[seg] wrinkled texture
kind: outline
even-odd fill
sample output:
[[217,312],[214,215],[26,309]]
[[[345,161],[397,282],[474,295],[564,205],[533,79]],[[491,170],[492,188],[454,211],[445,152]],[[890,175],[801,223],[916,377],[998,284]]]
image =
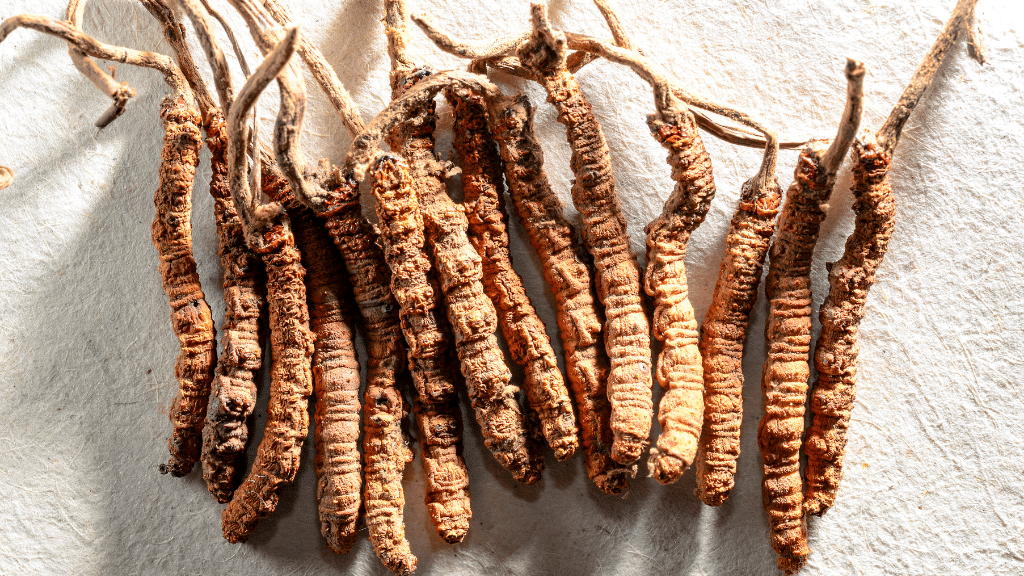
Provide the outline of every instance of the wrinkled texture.
[[280,497],[279,490],[294,480],[299,468],[301,450],[308,431],[308,401],[313,389],[310,361],[313,351],[314,334],[309,330],[309,318],[300,252],[296,247],[286,217],[282,214],[281,219],[267,234],[266,251],[261,253],[267,273],[267,290],[272,360],[270,394],[264,435],[249,473],[222,514],[223,537],[232,543],[244,542],[256,527],[257,523],[275,510]]
[[607,391],[611,407],[611,426],[614,436],[611,452],[612,459],[621,464],[632,464],[647,446],[653,416],[651,364],[650,327],[643,307],[639,266],[631,246],[620,202],[616,193],[609,149],[600,125],[574,76],[564,66],[564,54],[559,65],[551,66],[548,46],[542,41],[535,41],[537,34],[519,50],[519,56],[525,65],[540,75],[550,103],[558,109],[558,121],[564,125],[572,153],[570,165],[576,178],[572,187],[573,203],[583,218],[582,238],[594,261],[598,297],[605,308],[605,344],[610,362]]
[[665,343],[657,361],[656,376],[659,384],[667,390],[659,405],[658,420],[662,430],[651,452],[648,467],[652,476],[662,484],[674,483],[695,459],[704,419],[704,374],[698,343],[698,326],[689,297],[684,260],[690,235],[703,222],[715,193],[711,161],[698,134],[693,115],[688,111],[680,115],[679,123],[667,123],[651,119],[649,125],[653,134],[670,151],[668,159],[676,185],[660,216],[646,227],[648,267],[645,272],[645,291],[654,298],[655,308],[652,323],[654,336]]
[[[701,350],[704,360],[706,381],[721,381],[720,389],[730,391],[733,398],[737,392],[728,389],[743,387],[742,357],[750,311],[757,296],[757,291],[779,207],[781,191],[773,180],[770,190],[757,197],[748,199],[749,188],[745,183],[739,208],[730,228],[727,257],[723,263],[714,297],[702,328]],[[760,384],[765,400],[765,413],[758,427],[758,442],[763,464],[762,500],[769,519],[771,547],[778,553],[778,567],[789,575],[799,571],[806,562],[808,553],[806,524],[801,513],[802,491],[799,472],[806,383],[779,378],[775,373],[765,373]]]
[[769,302],[769,313],[765,333],[768,349],[768,355],[763,368],[764,389],[782,391],[806,389],[809,376],[809,362],[811,331],[811,270],[813,251],[825,213],[824,209],[830,190],[826,189],[826,173],[820,161],[827,142],[815,141],[801,152],[795,173],[794,181],[787,191],[786,198],[779,220],[778,232],[770,250],[769,269],[765,283],[765,292]]
[[[403,516],[404,494],[401,484],[405,465],[411,458],[411,453],[402,443],[400,423],[404,405],[396,381],[406,370],[406,349],[402,337],[397,303],[390,289],[391,275],[378,243],[378,236],[363,215],[360,207],[358,185],[334,172],[324,180],[325,187],[333,192],[336,202],[323,214],[325,227],[342,257],[356,304],[362,317],[367,349],[367,383],[364,395],[364,504],[369,536],[378,557],[395,572],[412,571],[417,563],[406,540]],[[389,450],[398,442],[403,450]]]
[[202,462],[204,479],[210,492],[221,503],[229,502],[244,473],[244,454],[249,442],[248,420],[255,406],[257,389],[254,377],[262,362],[260,327],[265,315],[265,278],[262,260],[246,246],[242,224],[232,200],[228,182],[226,159],[227,135],[223,116],[218,113],[206,121],[207,145],[211,152],[212,175],[210,189],[214,204],[225,306],[221,340],[222,348],[211,389],[208,411],[203,434]]
[[464,89],[449,91],[447,96],[454,109],[453,146],[461,160],[464,205],[469,223],[469,239],[482,260],[484,290],[498,311],[498,321],[507,342],[513,361],[525,368],[524,388],[530,408],[538,414],[544,438],[560,462],[574,453],[578,444],[576,420],[569,395],[545,329],[526,293],[520,278],[512,266],[504,202],[503,165],[497,146],[488,129],[487,110],[482,98]]
[[[76,73],[61,43],[20,30],[0,45],[1,163],[15,170],[16,182],[4,192],[0,286],[0,409],[7,424],[0,428],[0,482],[10,500],[0,515],[10,527],[0,558],[3,574],[215,573],[310,576],[328,573],[386,574],[363,531],[351,555],[330,554],[319,536],[312,451],[267,528],[237,549],[220,540],[216,506],[197,474],[183,481],[153,473],[166,454],[167,408],[177,388],[172,369],[177,352],[149,234],[161,136],[157,107],[166,89],[158,74],[118,64],[116,77],[140,90],[125,116],[99,133],[90,124],[111,102]],[[1009,0],[983,0],[977,7],[992,65],[979,68],[958,44],[905,130],[890,176],[896,200],[897,226],[860,327],[857,394],[839,497],[827,515],[811,519],[811,557],[801,575],[1016,573],[1024,547],[1024,501],[1016,493],[1024,465],[1024,398],[1020,393],[1024,267],[1019,166],[1024,165],[1019,89],[1024,32]],[[603,572],[632,576],[651,574],[778,576],[760,503],[760,463],[755,440],[762,404],[757,384],[764,359],[765,300],[758,296],[746,345],[743,444],[730,505],[705,509],[693,495],[692,472],[667,490],[642,473],[625,499],[603,497],[585,473],[582,445],[576,458],[549,466],[542,484],[517,490],[483,447],[471,415],[466,414],[466,453],[475,504],[472,535],[456,554],[437,538],[422,503],[422,463],[407,466],[406,536],[420,559],[418,573],[477,574],[483,571],[580,576]],[[843,55],[860,54],[871,64],[864,125],[880,126],[953,6],[954,1],[787,3],[726,0],[667,11],[660,2],[614,2],[635,41],[696,91],[757,112],[789,132],[831,137],[841,109]],[[598,62],[578,74],[608,139],[634,248],[643,251],[643,226],[659,214],[672,189],[663,148],[647,133],[643,115],[652,111],[650,90],[627,69]],[[379,23],[381,2],[312,2],[292,5],[304,35],[325,50],[368,120],[387,98],[388,65]],[[706,136],[719,196],[689,244],[686,262],[691,299],[699,320],[707,310],[740,185],[758,166],[760,150],[739,150]],[[444,1],[411,5],[473,40],[524,30],[528,4]],[[219,330],[223,304],[206,151],[202,152],[194,197],[193,236],[200,277]],[[101,38],[162,51],[161,33],[137,2],[90,2],[84,28]],[[838,260],[854,223],[848,168],[843,167],[813,260],[814,320],[828,286],[824,262]],[[536,127],[548,175],[571,220],[569,149],[539,86],[510,79],[508,91],[521,90],[537,104]],[[542,263],[513,214],[509,229],[514,262],[560,356],[554,297],[545,286]],[[348,143],[333,108],[310,84],[306,156],[340,158]],[[586,2],[554,4],[553,24],[608,38],[599,12]],[[445,70],[466,65],[437,51],[413,28],[414,52]],[[12,0],[0,3],[4,15],[41,9],[62,18],[65,5]],[[798,152],[780,153],[779,183],[788,188]],[[261,98],[262,133],[269,134],[277,101]],[[244,29],[226,3],[210,2],[223,11],[244,44]],[[262,409],[256,409],[251,456],[262,431]],[[446,156],[442,111],[438,154]],[[126,31],[125,17],[141,24]]]
[[881,151],[873,140],[856,140],[853,149],[853,191],[856,220],[854,233],[848,238],[843,256],[829,267],[829,291],[818,313],[822,329],[815,348],[815,364],[817,375],[812,391],[810,407],[813,414],[805,445],[808,461],[805,473],[806,487],[803,509],[806,514],[820,515],[828,510],[834,502],[842,475],[848,428],[856,394],[856,386],[859,324],[864,318],[868,293],[875,280],[876,273],[888,248],[895,224],[895,204],[888,176],[892,157]]
[[309,209],[297,202],[282,174],[275,167],[263,166],[263,192],[287,208],[296,244],[302,254],[311,330],[316,337],[311,369],[314,382],[317,495],[321,533],[331,550],[337,553],[346,553],[352,548],[357,534],[357,522],[361,505],[362,471],[358,446],[361,416],[359,367],[354,346],[353,306],[341,259],[322,224]]
[[635,475],[635,469],[619,464],[610,458],[612,439],[610,423],[610,406],[606,392],[608,362],[602,335],[603,315],[592,284],[592,271],[572,226],[563,213],[563,205],[552,189],[544,169],[543,152],[533,130],[533,108],[525,96],[490,104],[494,124],[493,131],[500,147],[513,206],[540,260],[544,278],[555,299],[557,320],[563,344],[567,376],[575,398],[588,477],[603,491],[610,494],[619,494],[628,490],[628,477]]
[[409,344],[409,364],[417,392],[417,419],[423,433],[423,462],[428,484],[426,499],[433,523],[441,538],[450,543],[461,541],[467,532],[471,515],[468,487],[468,472],[461,455],[461,431],[456,391],[457,375],[451,356],[451,336],[444,321],[442,297],[424,249],[425,242],[422,221],[408,168],[402,160],[392,156],[381,157],[371,174],[384,254],[392,273],[392,292],[398,301],[403,331]]
[[175,375],[179,384],[178,396],[173,401],[169,416],[173,426],[168,445],[171,460],[162,471],[168,471],[174,476],[183,476],[189,473],[201,455],[203,430],[216,361],[216,341],[212,315],[202,290],[192,251],[191,198],[201,140],[199,112],[194,103],[186,102],[181,97],[166,97],[161,105],[161,117],[165,130],[160,164],[159,185],[154,200],[156,212],[152,227],[152,239],[160,258],[159,271],[172,310],[171,323],[181,347],[175,368]]
[[[483,292],[481,259],[467,239],[468,221],[462,209],[454,204],[447,195],[442,176],[442,165],[435,159],[433,133],[436,126],[435,105],[433,101],[415,111],[387,137],[391,149],[399,152],[408,164],[412,190],[418,203],[427,240],[433,250],[435,268],[440,288],[444,295],[447,314],[470,400],[486,446],[502,466],[518,481],[529,485],[540,479],[543,461],[538,452],[529,450],[525,418],[517,400],[519,388],[511,382],[511,375],[496,341],[497,315],[494,306]],[[407,87],[429,74],[429,69],[422,68],[404,79],[403,86]]]
[[364,457],[366,522],[370,540],[378,557],[388,569],[397,574],[407,574],[416,569],[417,561],[406,538],[403,514],[405,499],[402,482],[404,466],[414,458],[403,437],[402,422],[404,415],[402,394],[396,386],[379,386],[370,381],[364,395]]

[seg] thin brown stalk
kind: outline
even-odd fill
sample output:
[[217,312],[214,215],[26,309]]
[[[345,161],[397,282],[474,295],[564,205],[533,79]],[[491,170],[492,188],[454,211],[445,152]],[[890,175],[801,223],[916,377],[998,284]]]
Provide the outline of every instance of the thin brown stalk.
[[[72,45],[69,48],[69,54],[75,67],[102,92],[114,100],[111,106],[100,117],[95,123],[96,127],[101,129],[106,127],[124,113],[130,100],[137,94],[127,83],[119,83],[109,74],[101,68],[81,50]],[[87,0],[70,0],[67,8],[66,19],[69,24],[80,29]]]

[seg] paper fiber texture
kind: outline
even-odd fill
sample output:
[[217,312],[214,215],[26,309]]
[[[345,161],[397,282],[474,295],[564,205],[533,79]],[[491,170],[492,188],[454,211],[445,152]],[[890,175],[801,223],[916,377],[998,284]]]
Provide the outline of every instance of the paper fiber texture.
[[[278,511],[242,546],[221,539],[220,511],[197,472],[181,480],[156,473],[166,453],[177,346],[150,236],[161,132],[157,106],[168,90],[157,72],[119,65],[116,76],[139,91],[125,115],[102,132],[92,126],[109,102],[72,68],[64,42],[19,29],[0,45],[0,163],[13,169],[16,179],[0,200],[0,574],[150,574],[385,574],[365,537],[345,557],[331,554],[318,535],[311,441],[295,486],[284,489]],[[811,523],[808,574],[1013,574],[1024,569],[1024,403],[1020,389],[1024,373],[1024,195],[1020,183],[1024,154],[1024,9],[1009,0],[981,0],[978,12],[991,65],[978,66],[959,41],[904,131],[891,175],[897,206],[897,228],[861,324],[859,382],[842,487],[833,510]],[[761,501],[756,429],[764,408],[759,387],[766,307],[762,292],[754,309],[745,359],[744,424],[737,487],[723,508],[708,508],[695,499],[693,471],[668,488],[646,477],[645,460],[627,498],[608,497],[589,484],[579,457],[549,465],[540,485],[520,487],[490,458],[472,418],[466,418],[466,450],[474,516],[463,544],[447,546],[433,532],[423,504],[424,478],[419,458],[406,468],[406,529],[422,574],[778,575]],[[753,112],[786,134],[831,137],[843,106],[845,56],[860,57],[867,65],[864,127],[877,130],[952,9],[953,0],[906,2],[859,0],[666,2],[618,0],[622,20],[643,51],[667,67],[689,90]],[[666,155],[645,128],[654,103],[648,86],[622,67],[600,62],[581,70],[579,79],[605,130],[634,248],[643,253],[643,226],[658,214],[672,187]],[[368,120],[389,100],[381,1],[285,1],[309,38],[320,46]],[[687,258],[689,284],[698,319],[707,311],[741,183],[756,172],[761,151],[735,148],[706,135],[719,192],[706,221],[693,236]],[[475,41],[527,29],[527,2],[410,2],[413,10],[430,12],[441,25]],[[158,26],[136,1],[90,2],[84,28],[102,41],[167,52]],[[204,150],[195,192],[194,237],[201,278],[219,327],[223,313],[207,154]],[[526,93],[538,107],[537,124],[553,185],[568,204],[571,177],[564,131],[537,85],[499,75],[503,88]],[[827,288],[825,263],[837,259],[853,223],[848,171],[843,170],[815,256],[814,301],[819,305]],[[314,83],[308,82],[310,99],[304,144],[308,157],[340,161],[351,139]],[[515,264],[552,337],[557,338],[552,301],[521,227],[512,225]],[[608,37],[599,13],[589,2],[555,1],[549,11],[554,26]],[[465,65],[433,48],[415,28],[411,37],[415,59],[442,69]],[[0,4],[0,19],[27,11],[63,18],[61,2],[8,0]],[[258,58],[242,22],[223,0],[212,4],[227,14],[252,66]],[[259,106],[268,135],[278,100],[273,86]],[[788,187],[797,153],[780,154],[779,182]],[[440,155],[450,150],[450,118],[441,120]],[[257,441],[266,412],[256,409]],[[209,70],[190,32],[204,75]]]

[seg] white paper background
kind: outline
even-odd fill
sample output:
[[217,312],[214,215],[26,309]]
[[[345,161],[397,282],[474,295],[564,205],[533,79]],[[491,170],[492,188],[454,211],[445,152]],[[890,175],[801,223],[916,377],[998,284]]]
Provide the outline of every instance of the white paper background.
[[[109,102],[72,68],[62,41],[20,30],[0,45],[0,161],[15,170],[16,184],[0,193],[0,533],[0,574],[385,574],[365,537],[348,556],[334,556],[321,542],[316,521],[311,449],[295,486],[284,490],[279,508],[243,546],[221,540],[219,510],[196,472],[182,480],[156,474],[166,457],[167,411],[176,388],[173,369],[177,349],[149,235],[161,133],[157,106],[167,90],[156,72],[120,66],[117,75],[139,90],[126,115],[101,133],[91,126]],[[1012,0],[984,0],[978,9],[992,65],[979,68],[958,44],[904,133],[892,174],[899,224],[862,323],[860,382],[843,485],[833,511],[811,523],[808,574],[1011,574],[1024,570],[1024,403],[1021,396],[1024,289],[1024,197],[1021,193],[1024,11]],[[777,574],[760,496],[756,425],[764,409],[758,385],[763,357],[764,293],[755,308],[745,362],[743,449],[734,496],[719,510],[701,505],[693,494],[693,472],[669,488],[639,477],[625,500],[600,494],[587,480],[580,459],[550,464],[540,485],[520,487],[486,455],[476,426],[467,424],[466,445],[475,514],[465,542],[449,547],[435,536],[423,507],[423,476],[419,459],[406,469],[407,532],[423,574]],[[953,0],[898,2],[862,0],[664,2],[620,0],[621,16],[640,46],[676,74],[692,90],[754,111],[791,134],[831,135],[842,108],[844,56],[855,55],[868,63],[864,127],[878,128],[953,7]],[[649,89],[629,72],[600,62],[579,73],[580,80],[606,130],[635,249],[643,249],[642,226],[657,215],[672,186],[663,152],[642,122],[653,106]],[[326,54],[368,119],[388,98],[381,1],[287,2],[305,31]],[[719,192],[706,222],[693,236],[686,265],[698,318],[707,310],[740,184],[756,171],[760,151],[732,147],[708,137]],[[528,4],[434,1],[428,8],[441,24],[476,40],[527,28]],[[150,50],[168,50],[153,19],[134,1],[91,2],[85,29],[104,41]],[[195,190],[194,240],[202,281],[218,323],[223,311],[206,153]],[[570,177],[563,129],[537,86],[500,77],[505,87],[526,92],[539,106],[537,122],[553,184],[567,202]],[[819,304],[827,287],[823,263],[837,259],[852,224],[848,175],[841,178],[815,257],[814,298]],[[308,155],[340,161],[350,139],[313,83],[305,144]],[[514,228],[516,266],[555,338],[551,301],[521,230]],[[598,13],[588,1],[551,3],[552,22],[559,27],[608,36]],[[0,18],[28,11],[63,18],[61,2],[4,1]],[[416,29],[412,37],[415,55],[441,68],[463,65],[440,53]],[[788,151],[779,158],[780,181],[789,185],[796,155]],[[232,21],[251,58],[256,52],[238,18]],[[261,112],[269,124],[277,97],[266,97]]]

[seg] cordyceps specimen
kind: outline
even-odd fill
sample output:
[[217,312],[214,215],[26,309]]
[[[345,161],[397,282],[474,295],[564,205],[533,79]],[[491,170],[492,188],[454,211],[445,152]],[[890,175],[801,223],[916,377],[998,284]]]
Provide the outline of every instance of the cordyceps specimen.
[[198,112],[193,95],[180,71],[166,56],[107,45],[99,42],[66,23],[40,16],[22,15],[9,18],[0,25],[0,43],[17,27],[25,27],[63,38],[87,55],[155,69],[161,71],[174,94],[165,98],[161,105],[161,116],[165,128],[158,187],[154,200],[157,210],[152,237],[160,255],[160,272],[172,309],[172,323],[181,347],[175,370],[180,390],[171,407],[170,418],[174,427],[169,441],[170,461],[160,470],[179,477],[187,474],[200,456],[202,430],[216,357],[216,344],[212,316],[201,289],[191,248],[191,191],[201,143]]
[[428,481],[428,507],[439,536],[450,542],[461,541],[467,530],[470,517],[467,470],[461,455],[461,423],[455,386],[457,378],[450,356],[451,338],[444,323],[441,292],[431,273],[431,265],[424,251],[425,241],[422,220],[408,167],[402,159],[394,156],[383,156],[378,160],[371,173],[385,257],[392,270],[392,292],[399,303],[403,329],[409,348],[410,371],[416,383],[418,398],[415,404],[416,417],[423,431],[424,466]]
[[[797,571],[804,565],[808,553],[806,528],[802,512],[803,495],[799,469],[809,368],[808,363],[811,326],[811,267],[813,251],[838,169],[853,139],[860,121],[864,66],[859,62],[848,60],[846,75],[848,82],[847,105],[836,137],[826,151],[827,141],[814,140],[801,152],[793,183],[789,189],[779,222],[778,235],[772,244],[769,271],[764,285],[770,308],[765,330],[768,349],[762,377],[762,389],[765,395],[765,415],[760,426],[758,440],[764,463],[763,496],[770,523],[772,546],[779,555],[779,568],[789,573]],[[738,390],[722,390],[722,405],[734,406],[735,418],[727,418],[727,412],[719,422],[707,421],[702,444],[704,462],[698,492],[705,502],[714,505],[724,502],[734,484],[735,462],[739,452],[739,432],[742,398]]]
[[543,323],[538,317],[517,273],[512,266],[504,201],[503,164],[497,145],[489,131],[486,104],[482,97],[464,89],[452,89],[446,95],[454,110],[453,147],[461,157],[464,198],[463,202],[469,222],[469,238],[482,260],[484,289],[498,311],[498,320],[509,347],[513,360],[525,369],[524,390],[531,408],[538,414],[544,436],[559,462],[571,456],[578,445],[576,421],[570,398]]
[[[433,152],[433,103],[416,109],[410,118],[424,121],[428,125],[407,131],[416,122],[401,123],[389,132],[389,143],[393,150],[402,152],[412,169],[411,175],[405,168],[392,165],[378,167],[376,182],[385,186],[374,186],[378,216],[391,230],[381,235],[392,274],[392,289],[402,308],[403,330],[410,348],[410,371],[419,395],[413,407],[422,432],[423,464],[428,483],[425,499],[431,519],[439,536],[450,544],[462,541],[468,531],[471,515],[468,473],[462,454],[462,424],[456,389],[458,373],[448,351],[454,339],[458,356],[462,358],[462,349],[458,347],[459,334],[454,334],[444,319],[445,308],[441,288],[425,252],[424,223],[419,203],[448,201]],[[390,83],[394,96],[423,76],[413,67],[407,53],[405,2],[388,0],[385,4],[385,30],[392,67]],[[425,298],[421,303],[410,306],[408,295],[400,296],[394,289],[407,274],[403,281]],[[420,316],[427,329],[422,332],[406,323],[406,318]],[[422,341],[432,333],[436,336],[436,344]],[[410,227],[395,229],[402,220]],[[433,385],[431,379],[437,379],[442,386]],[[435,250],[435,258],[440,262],[441,254]],[[409,177],[417,178],[414,187]],[[405,259],[409,264],[395,264]],[[420,307],[420,314],[410,312]]]
[[715,193],[711,160],[703,145],[692,113],[685,109],[670,116],[660,114],[649,119],[649,126],[656,139],[669,150],[668,159],[676,185],[660,216],[647,225],[647,267],[644,278],[646,292],[654,298],[655,309],[652,323],[655,337],[665,342],[657,361],[656,378],[667,391],[660,402],[658,418],[662,429],[649,461],[650,474],[662,484],[677,481],[695,457],[703,419],[704,403],[704,380],[701,356],[698,347],[698,326],[688,294],[685,260],[688,241],[693,231],[703,222]]
[[359,367],[353,342],[352,307],[340,257],[326,231],[312,212],[295,199],[284,177],[269,163],[264,164],[262,176],[264,193],[273,201],[281,203],[287,210],[297,245],[302,253],[302,263],[307,272],[306,279],[310,326],[316,338],[311,367],[314,382],[317,494],[321,532],[331,550],[337,553],[348,553],[355,541],[361,498],[362,479],[358,443],[360,430]]
[[[813,140],[802,152],[779,219],[779,230],[771,249],[765,292],[770,304],[765,332],[768,347],[761,385],[767,394],[765,436],[769,434],[773,448],[770,468],[766,456],[765,479],[766,492],[772,494],[773,507],[769,512],[776,530],[802,533],[802,488],[799,472],[799,455],[804,425],[811,333],[811,268],[813,251],[840,165],[853,140],[860,121],[864,66],[859,62],[848,60],[846,71],[848,83],[847,105],[836,138],[830,143],[826,140]],[[728,421],[710,425],[705,454],[706,462],[700,486],[702,499],[711,504],[723,502],[733,485],[736,458],[739,452],[739,408],[733,426],[725,427]],[[738,394],[733,399],[738,407],[742,401]]]
[[[265,313],[265,280],[262,260],[248,248],[240,218],[231,197],[226,156],[228,132],[222,110],[217,107],[189,52],[180,24],[167,4],[159,0],[142,0],[144,7],[157,19],[186,79],[195,93],[203,119],[203,129],[211,156],[211,172],[210,193],[214,200],[214,212],[219,243],[218,250],[222,266],[225,309],[222,331],[222,348],[210,393],[203,438],[201,460],[203,476],[209,490],[219,502],[227,503],[243,477],[244,453],[248,444],[248,419],[256,404],[255,373],[262,364],[260,329]],[[214,65],[216,85],[226,109],[234,95],[229,75],[217,72],[227,70],[225,65],[220,68]],[[181,4],[197,23],[196,29],[201,39],[210,33],[197,15],[206,16],[195,0],[186,0]],[[211,53],[211,64],[217,60]],[[243,71],[248,72],[243,60]]]
[[171,455],[168,465],[161,465],[161,471],[170,471],[173,476],[185,476],[199,459],[202,443],[203,426],[216,357],[216,341],[212,317],[196,272],[196,261],[191,252],[191,194],[202,141],[199,129],[200,119],[193,94],[179,71],[167,56],[112,46],[95,41],[72,26],[44,16],[20,15],[7,18],[0,27],[0,42],[18,27],[29,28],[67,40],[84,53],[94,57],[118,60],[124,63],[159,70],[175,92],[161,103],[161,118],[164,123],[164,146],[161,152],[160,181],[154,201],[157,206],[157,215],[153,223],[153,240],[160,255],[160,274],[171,305],[171,322],[181,347],[175,367],[175,375],[178,380],[178,395],[171,405],[170,417],[173,427],[168,445]]
[[651,355],[648,320],[642,307],[639,267],[631,247],[624,219],[615,189],[609,150],[600,126],[574,77],[565,66],[566,50],[564,35],[551,30],[544,5],[532,4],[531,11],[534,30],[530,39],[517,50],[520,61],[538,76],[559,113],[558,120],[564,124],[572,151],[571,166],[576,177],[572,190],[573,203],[584,219],[583,238],[597,270],[597,293],[605,308],[605,345],[610,361],[607,389],[611,407],[611,426],[614,436],[611,455],[617,462],[627,464],[636,461],[647,444],[652,420]]
[[[448,319],[455,337],[455,345],[470,399],[486,445],[502,466],[520,482],[531,484],[539,480],[543,462],[540,455],[530,450],[525,418],[516,398],[518,387],[510,382],[511,376],[496,340],[497,315],[481,284],[482,274],[481,259],[467,238],[468,221],[463,210],[448,198],[443,179],[443,168],[434,155],[435,104],[430,99],[412,108],[386,133],[391,150],[401,154],[408,164],[427,239],[433,249],[434,260],[440,286],[444,294]],[[386,5],[385,28],[392,65],[391,83],[394,96],[399,96],[432,74],[427,68],[414,68],[407,53],[407,16],[404,0],[387,0]]]
[[160,255],[160,274],[172,308],[172,324],[181,346],[175,372],[179,382],[179,394],[172,403],[170,417],[174,427],[169,443],[171,458],[165,470],[176,476],[186,475],[200,458],[203,430],[216,358],[216,340],[211,312],[201,289],[192,250],[191,231],[191,193],[201,141],[199,112],[193,101],[176,98],[173,102],[165,101],[161,114],[165,129],[164,144],[161,154],[160,183],[154,202],[158,210],[152,226],[152,239]]
[[[298,27],[293,27],[240,91],[228,117],[229,138],[228,161],[232,196],[241,214],[249,247],[261,256],[266,267],[272,353],[271,384],[265,432],[249,475],[238,489],[222,515],[223,537],[232,542],[244,542],[260,520],[276,509],[279,488],[293,481],[298,470],[302,445],[308,430],[307,404],[313,388],[310,367],[314,336],[310,331],[301,255],[295,245],[287,216],[278,203],[253,207],[254,198],[248,184],[245,154],[246,142],[243,120],[260,92],[288,62],[295,49],[299,35]],[[288,110],[283,108],[286,123]]]
[[[367,529],[376,554],[388,568],[397,573],[407,573],[415,569],[416,561],[406,540],[402,512],[405,503],[402,482],[404,466],[413,457],[403,442],[401,424],[405,408],[396,381],[405,369],[405,349],[399,324],[398,307],[389,289],[390,272],[379,247],[377,234],[362,213],[358,184],[350,174],[337,170],[319,181],[299,180],[292,190],[297,199],[313,209],[324,223],[342,257],[365,330],[367,351],[367,384],[364,396],[364,500]],[[298,50],[335,106],[350,132],[362,130],[363,124],[336,75],[313,45],[301,41]],[[231,0],[245,19],[253,39],[265,53],[285,34],[283,28],[266,25],[272,16],[253,0]],[[288,23],[287,13],[273,2],[267,0],[267,7],[273,10],[273,18],[282,23]],[[299,100],[299,111],[304,107],[304,93],[287,86],[284,96]],[[289,181],[298,176],[295,164],[280,166],[289,169]],[[297,127],[290,134],[292,139],[297,137],[301,114],[292,125]],[[301,76],[287,78],[287,67],[282,79],[301,83]],[[294,139],[288,146],[297,149]]]
[[[742,358],[750,312],[755,302],[764,262],[775,227],[781,194],[775,175],[777,148],[771,138],[760,171],[743,185],[738,209],[732,220],[726,241],[727,246],[710,306],[703,323],[699,345],[703,360],[705,385],[705,425],[702,436],[717,428],[733,426],[741,399],[743,381]],[[774,474],[769,469],[775,466],[775,430],[770,421],[771,409],[766,407],[766,416],[759,430],[759,441],[766,471],[763,497],[771,524],[773,548],[783,557],[793,559],[806,558],[806,544],[798,538],[784,539],[777,537],[787,527],[784,520],[773,516],[777,490],[766,480]],[[766,390],[767,405],[774,400],[775,392]],[[700,452],[698,467],[705,456]]]
[[925,57],[887,120],[875,135],[860,138],[854,143],[853,192],[856,217],[854,231],[848,239],[843,256],[829,267],[829,291],[821,307],[819,315],[822,331],[815,348],[815,366],[818,372],[811,399],[812,423],[805,443],[808,460],[803,510],[805,514],[822,515],[833,504],[841,477],[848,429],[855,393],[858,326],[864,316],[867,296],[886,251],[894,227],[895,205],[888,176],[893,154],[905,123],[927,89],[959,34],[969,32],[976,0],[959,0],[945,27]]
[[210,190],[213,197],[219,244],[218,251],[222,265],[225,314],[222,329],[222,348],[211,390],[210,403],[203,435],[202,467],[207,487],[219,502],[228,502],[244,471],[243,459],[249,436],[247,420],[256,405],[255,374],[262,364],[262,349],[260,343],[260,326],[265,304],[265,279],[263,261],[246,245],[243,226],[231,197],[226,164],[227,128],[223,116],[217,112],[206,123],[207,145],[211,152],[212,176]]
[[603,317],[591,279],[592,274],[572,226],[563,213],[563,205],[552,189],[543,167],[543,152],[533,130],[533,109],[525,96],[506,99],[493,98],[489,103],[494,125],[493,132],[500,145],[513,206],[540,260],[545,279],[555,298],[557,319],[563,344],[567,376],[575,397],[588,476],[603,492],[619,495],[628,489],[628,478],[635,474],[635,467],[624,466],[611,459],[610,405],[606,393],[608,362],[602,338]]

